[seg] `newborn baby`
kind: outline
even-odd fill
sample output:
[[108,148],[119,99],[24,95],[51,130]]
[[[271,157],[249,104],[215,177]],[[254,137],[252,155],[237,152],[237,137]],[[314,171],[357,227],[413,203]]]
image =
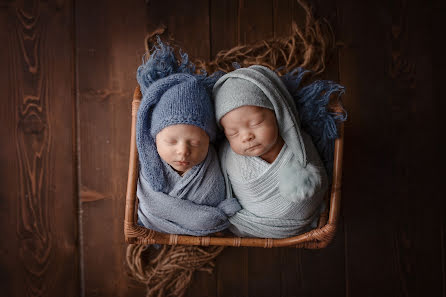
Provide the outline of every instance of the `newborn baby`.
[[186,73],[177,73],[161,78],[146,86],[142,78],[145,64],[137,71],[143,97],[138,111],[136,127],[136,139],[140,163],[140,171],[137,192],[139,202],[138,213],[139,223],[150,229],[167,233],[201,236],[220,231],[229,227],[228,218],[241,208],[236,199],[226,198],[224,181],[215,150],[210,143],[215,139],[216,129],[212,103],[208,92],[197,77]]
[[294,236],[307,230],[320,213],[320,208],[328,183],[324,167],[310,137],[300,129],[297,111],[292,98],[279,77],[271,70],[262,66],[257,65],[247,68],[241,68],[225,75],[216,82],[213,89],[217,122],[223,129],[227,139],[221,147],[220,156],[222,168],[226,181],[228,197],[236,197],[243,208],[230,218],[231,225],[230,230],[237,235],[268,238],[281,238]]

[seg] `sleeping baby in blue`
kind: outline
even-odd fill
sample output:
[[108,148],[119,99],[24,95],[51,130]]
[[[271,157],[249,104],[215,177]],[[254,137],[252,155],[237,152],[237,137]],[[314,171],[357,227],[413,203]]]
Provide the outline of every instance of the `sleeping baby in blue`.
[[236,199],[225,196],[225,183],[213,143],[217,134],[212,103],[208,91],[199,77],[188,73],[174,73],[149,83],[144,79],[147,74],[145,68],[149,67],[151,63],[144,63],[138,70],[138,79],[143,97],[137,114],[136,133],[136,140],[140,164],[139,179],[137,187],[137,196],[139,200],[138,213],[139,223],[153,230],[166,233],[202,236],[221,231],[229,226],[228,218],[241,208]]

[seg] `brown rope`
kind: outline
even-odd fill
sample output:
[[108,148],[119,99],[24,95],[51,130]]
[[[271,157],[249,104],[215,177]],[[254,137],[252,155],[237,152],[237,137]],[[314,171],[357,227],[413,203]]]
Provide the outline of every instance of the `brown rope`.
[[[233,70],[233,63],[237,62],[242,67],[259,64],[274,69],[282,67],[278,74],[283,74],[297,67],[302,67],[312,71],[315,75],[321,73],[325,70],[326,60],[334,46],[334,35],[330,25],[325,19],[315,19],[308,4],[301,0],[296,0],[306,12],[305,26],[303,30],[293,22],[290,35],[286,37],[260,41],[254,44],[236,46],[231,49],[220,51],[212,61],[197,60],[195,63],[197,70],[204,69],[210,74],[218,70],[228,72]],[[223,247],[169,246],[163,246],[158,250],[151,246],[137,245],[129,245],[127,249],[127,263],[134,278],[146,284],[148,297],[174,296],[183,296],[190,283],[194,271],[205,271],[211,274],[214,266],[213,259],[222,252]],[[146,36],[144,40],[146,51],[152,48],[156,41],[156,35],[162,35],[163,39],[175,48],[179,47],[172,36],[167,33],[166,26],[162,25],[154,31]]]
[[[283,74],[298,67],[302,67],[313,72],[314,75],[320,74],[325,70],[326,62],[335,43],[334,33],[331,26],[325,18],[315,19],[308,4],[302,0],[296,0],[306,12],[305,24],[303,29],[298,27],[294,21],[291,25],[291,34],[285,37],[260,41],[254,44],[238,45],[228,50],[223,50],[217,53],[215,57],[212,61],[205,61],[198,59],[195,62],[197,71],[204,69],[210,74],[220,70],[226,72],[232,71],[234,62],[238,63],[241,67],[247,67],[253,65],[263,65],[275,70],[280,67],[279,74]],[[166,26],[162,25],[145,37],[145,47],[147,51],[152,48],[156,41],[156,36],[159,35],[172,46],[176,48],[180,47],[168,32]]]
[[137,245],[131,244],[127,248],[127,253],[126,257],[128,266],[133,277],[139,281],[147,285],[147,297],[155,297],[170,296],[175,297],[184,295],[195,271],[203,271],[208,273],[212,273],[214,266],[213,259],[222,252],[224,247],[219,247],[213,246],[207,247],[185,246],[170,246],[164,245],[158,250],[152,246]]
[[283,67],[278,74],[283,74],[297,67],[302,67],[311,71],[315,74],[321,73],[325,70],[326,60],[334,46],[334,34],[332,28],[324,18],[316,20],[313,16],[309,5],[300,0],[298,2],[306,12],[306,17],[304,30],[300,29],[293,21],[290,35],[286,37],[260,41],[254,44],[243,45],[239,45],[227,50],[223,50],[216,54],[214,60],[207,62],[199,60],[196,63],[198,69],[205,69],[209,73],[213,73],[218,70],[226,72],[233,70],[233,63],[236,62],[242,67],[247,67],[253,65],[263,65],[273,69]]

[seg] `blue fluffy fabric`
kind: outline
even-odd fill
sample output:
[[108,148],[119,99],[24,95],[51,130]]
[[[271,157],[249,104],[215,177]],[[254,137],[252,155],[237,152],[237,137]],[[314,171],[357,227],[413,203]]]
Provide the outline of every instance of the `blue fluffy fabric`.
[[210,93],[214,84],[223,74],[220,70],[210,75],[209,75],[202,69],[199,74],[195,73],[196,65],[189,61],[188,55],[180,50],[180,58],[178,59],[174,56],[174,51],[172,47],[162,42],[158,36],[157,43],[152,50],[152,53],[147,60],[145,56],[143,58],[142,65],[138,67],[137,74],[137,80],[140,86],[141,92],[143,95],[147,93],[147,89],[157,80],[170,76],[171,74],[182,73],[190,74],[196,77],[202,85],[206,87],[209,93]]
[[304,75],[311,72],[302,68],[298,68],[280,77],[295,100],[301,123],[301,128],[310,135],[320,155],[328,174],[328,177],[331,181],[333,170],[334,146],[334,140],[338,137],[337,122],[344,122],[347,118],[347,114],[342,108],[342,112],[332,112],[327,109],[331,94],[335,93],[338,98],[345,92],[344,87],[334,82],[325,80],[319,80],[301,88],[301,82]]
[[158,38],[158,43],[154,47],[153,52],[147,61],[144,55],[142,64],[137,71],[137,79],[143,95],[147,92],[148,87],[161,78],[163,78],[175,73],[182,73],[193,74],[195,70],[195,66],[189,62],[188,55],[185,53],[180,53],[181,59],[177,61],[172,48],[165,44]]

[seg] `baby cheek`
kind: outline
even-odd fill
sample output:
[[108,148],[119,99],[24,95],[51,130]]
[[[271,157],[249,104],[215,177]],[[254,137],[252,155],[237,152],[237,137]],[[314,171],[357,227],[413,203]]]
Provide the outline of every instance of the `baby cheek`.
[[269,126],[268,128],[263,130],[261,134],[260,136],[259,134],[259,138],[261,138],[266,142],[271,143],[269,142],[274,142],[275,139],[277,135],[276,130],[273,126]]
[[240,155],[243,155],[244,151],[243,153],[242,147],[239,141],[235,140],[231,140],[233,141],[229,141],[230,146],[232,150],[236,153]]
[[231,138],[229,139],[228,140],[228,141],[232,149],[235,150],[236,146],[237,147],[236,143],[235,138]]
[[172,147],[169,147],[167,151],[168,157],[168,158],[172,160],[176,159],[176,158],[178,154],[179,148],[175,146],[170,146]]
[[206,150],[204,145],[197,147],[193,147],[191,150],[191,157],[199,163],[200,162],[205,158],[207,154],[207,150]]

